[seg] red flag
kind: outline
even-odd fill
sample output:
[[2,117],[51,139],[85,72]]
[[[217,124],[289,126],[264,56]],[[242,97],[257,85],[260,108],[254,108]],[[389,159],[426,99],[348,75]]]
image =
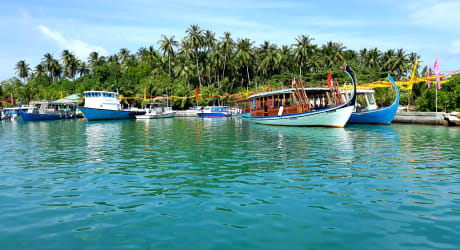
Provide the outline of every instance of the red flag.
[[13,96],[11,92],[11,105],[13,105]]
[[267,91],[270,91],[270,83],[268,83],[268,86]]
[[195,96],[197,101],[198,101],[199,96],[199,92],[198,87],[197,85],[196,90]]
[[330,71],[329,74],[327,78],[328,89],[329,88],[333,87],[332,86],[332,76]]

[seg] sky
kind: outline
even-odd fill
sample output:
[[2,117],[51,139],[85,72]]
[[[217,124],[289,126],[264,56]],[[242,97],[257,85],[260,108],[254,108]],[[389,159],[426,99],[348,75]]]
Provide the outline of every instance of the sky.
[[44,53],[50,53],[59,59],[62,50],[67,49],[76,54],[79,59],[86,61],[90,52],[97,51],[101,55],[111,55],[119,52],[120,48],[127,48],[134,53],[140,48],[152,45],[158,49],[161,35],[174,36],[178,41],[186,35],[185,31],[191,24],[198,24],[202,30],[212,30],[218,39],[227,31],[231,33],[234,40],[238,38],[249,38],[257,47],[266,40],[279,46],[295,44],[295,38],[303,34],[314,38],[313,43],[321,46],[329,41],[340,42],[348,49],[359,50],[365,48],[377,48],[382,50],[403,48],[407,52],[415,52],[421,56],[419,66],[433,65],[436,57],[439,56],[439,67],[442,72],[460,69],[460,0],[353,0],[347,1],[331,0],[327,1],[269,0],[190,0],[132,0],[128,1],[116,0],[69,0],[65,1],[41,0],[1,0],[0,7],[0,82],[15,76],[15,64],[20,60],[25,60],[32,69],[42,61]]

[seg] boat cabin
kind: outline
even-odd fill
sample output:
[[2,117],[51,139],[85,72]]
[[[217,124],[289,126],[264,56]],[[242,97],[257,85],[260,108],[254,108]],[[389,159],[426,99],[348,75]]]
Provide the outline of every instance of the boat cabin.
[[272,91],[255,94],[249,97],[250,105],[250,117],[279,116],[289,114],[308,112],[331,107],[344,103],[341,99],[337,88],[289,88],[285,89]]
[[101,109],[114,110],[120,110],[122,109],[118,95],[116,92],[99,91],[95,91],[91,90],[93,91],[87,91],[83,92],[85,100],[85,102],[84,107],[91,108]]
[[76,105],[73,103],[59,103],[47,101],[31,101],[29,104],[30,108],[27,109],[26,113],[34,113],[45,114],[56,113],[67,114],[72,115],[70,114],[75,113]]
[[[378,108],[378,107],[375,101],[374,94],[374,90],[370,88],[361,88],[357,89],[357,95],[356,112],[368,110],[374,110]],[[342,91],[342,98],[345,100],[349,98],[350,93],[349,92],[351,91]]]

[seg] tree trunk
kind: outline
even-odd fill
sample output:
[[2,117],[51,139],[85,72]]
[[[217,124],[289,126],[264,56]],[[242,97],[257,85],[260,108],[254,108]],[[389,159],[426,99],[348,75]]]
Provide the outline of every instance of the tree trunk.
[[200,88],[202,87],[200,74],[199,72],[198,57],[198,52],[197,50],[195,51],[196,55],[196,60],[197,72],[199,80],[199,84]]
[[171,64],[170,55],[168,54],[169,69],[169,75],[171,81]]
[[227,57],[225,54],[224,61],[223,75],[222,79],[226,78],[225,77],[225,73],[226,63]]
[[249,74],[248,65],[246,65],[247,72],[248,82],[248,88],[250,84],[250,79]]

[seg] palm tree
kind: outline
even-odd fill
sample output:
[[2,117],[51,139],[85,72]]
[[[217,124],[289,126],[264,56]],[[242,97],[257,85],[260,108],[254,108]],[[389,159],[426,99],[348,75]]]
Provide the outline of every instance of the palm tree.
[[174,41],[174,36],[172,36],[169,38],[168,38],[164,35],[162,35],[162,39],[157,42],[160,43],[160,49],[163,50],[163,56],[165,56],[167,52],[168,56],[169,72],[170,79],[172,77],[171,74],[171,58],[174,54],[174,48],[172,47],[178,47],[179,43],[175,40]]
[[290,47],[287,45],[282,45],[282,46],[279,52],[281,57],[280,65],[281,69],[281,71],[284,71],[291,72],[291,59],[292,55]]
[[280,65],[281,59],[281,55],[278,50],[276,44],[270,44],[270,42],[269,41],[265,41],[262,45],[260,50],[261,54],[261,60],[259,66],[261,68],[264,75],[264,82],[266,78],[266,74],[269,74],[270,70],[275,72],[276,67]]
[[391,67],[393,71],[397,73],[398,77],[398,79],[401,79],[403,75],[404,71],[405,73],[407,69],[407,56],[403,49],[398,49],[395,56]]
[[43,64],[46,71],[48,71],[50,77],[52,78],[53,76],[52,77],[51,67],[52,67],[51,65],[55,59],[53,57],[50,53],[46,53],[44,56],[42,63]]
[[62,73],[62,67],[57,59],[53,59],[50,64],[48,70],[53,81],[57,78],[61,78],[60,77]]
[[119,52],[119,57],[122,64],[124,64],[127,60],[129,56],[130,52],[127,48],[121,48]]
[[395,58],[395,53],[394,49],[388,49],[383,55],[381,60],[382,66],[382,70],[387,71],[393,72],[392,71],[392,64]]
[[75,77],[78,69],[79,61],[75,56],[75,55],[67,50],[63,50],[62,54],[61,52],[61,57],[63,62],[64,72],[64,76],[66,76],[75,80]]
[[77,72],[80,76],[81,77],[85,75],[89,74],[90,70],[88,66],[85,62],[79,61],[78,60],[79,64],[78,62],[78,67]]
[[203,45],[202,31],[201,31],[199,26],[197,25],[192,25],[187,29],[186,33],[188,34],[188,42],[191,48],[195,49],[195,53],[197,72],[200,87],[202,86],[201,81],[200,73],[199,72],[198,55],[198,51]]
[[373,48],[368,51],[364,61],[364,66],[376,70],[380,69],[379,68],[379,62],[381,54],[381,53],[377,48]]
[[39,77],[45,74],[46,72],[45,68],[44,68],[43,64],[39,63],[41,64],[36,65],[34,75],[34,77]]
[[237,45],[236,58],[237,61],[240,66],[246,66],[246,69],[248,81],[248,86],[250,85],[249,66],[249,64],[253,61],[254,57],[253,50],[251,49],[253,42],[252,42],[247,38],[243,39],[238,39]]
[[29,72],[30,70],[29,66],[26,62],[25,60],[20,60],[16,65],[16,75],[17,73],[19,77],[22,78],[24,83],[25,83],[25,79],[29,76]]
[[100,60],[98,52],[94,52],[96,51],[92,52],[91,52],[88,58],[88,64],[89,64],[91,68],[93,68],[98,65],[100,64]]
[[297,43],[292,45],[295,47],[294,52],[294,56],[297,63],[298,61],[300,68],[300,78],[302,75],[302,68],[305,64],[308,58],[309,57],[313,54],[314,46],[310,43],[315,39],[313,38],[312,38],[307,35],[300,35],[295,39]]
[[227,61],[231,54],[234,46],[234,42],[232,38],[231,37],[231,33],[229,32],[224,32],[224,37],[220,38],[222,39],[220,49],[221,47],[222,54],[224,57],[223,71],[222,75],[222,79],[226,78],[225,77],[225,73],[226,65]]

